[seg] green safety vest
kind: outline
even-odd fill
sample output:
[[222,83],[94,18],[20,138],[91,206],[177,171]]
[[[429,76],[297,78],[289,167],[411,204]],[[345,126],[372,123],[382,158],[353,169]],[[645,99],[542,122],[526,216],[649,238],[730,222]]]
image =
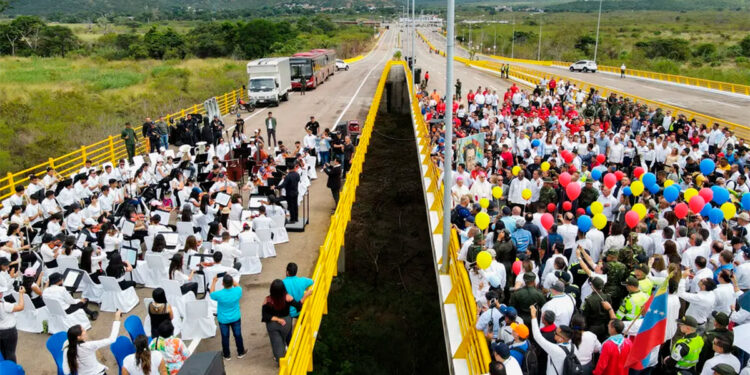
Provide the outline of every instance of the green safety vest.
[[[699,360],[699,356],[704,344],[703,338],[697,334],[695,337],[689,338],[683,338],[675,342],[672,349],[672,358],[677,362],[675,367],[682,369],[688,369],[696,366]],[[689,349],[689,353],[683,357],[681,357],[677,346],[682,343],[688,344]]]
[[654,283],[647,277],[639,281],[639,290],[648,295],[650,295],[654,285]]
[[625,298],[620,306],[616,315],[618,319],[623,320],[631,321],[637,319],[641,312],[642,308],[648,299],[647,295],[641,291],[630,294]]

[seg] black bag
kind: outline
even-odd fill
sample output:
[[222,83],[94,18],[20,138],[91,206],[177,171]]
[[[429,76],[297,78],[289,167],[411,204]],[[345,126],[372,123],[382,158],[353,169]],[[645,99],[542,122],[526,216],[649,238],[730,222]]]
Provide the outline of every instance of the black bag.
[[561,345],[560,348],[562,348],[566,355],[564,359],[562,367],[562,372],[555,367],[554,362],[551,362],[555,371],[559,375],[583,375],[584,373],[582,366],[578,358],[575,355],[571,345],[571,350]]
[[509,350],[515,351],[521,354],[523,357],[522,363],[520,363],[520,366],[524,375],[535,374],[538,372],[538,362],[537,358],[536,353],[533,346],[529,344],[528,350],[524,350],[519,347],[514,347]]

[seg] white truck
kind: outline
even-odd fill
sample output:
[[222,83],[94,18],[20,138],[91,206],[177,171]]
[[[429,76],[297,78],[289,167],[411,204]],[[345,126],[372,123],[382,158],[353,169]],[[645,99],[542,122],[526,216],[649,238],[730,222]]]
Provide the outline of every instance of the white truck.
[[249,76],[248,91],[248,96],[251,101],[256,104],[271,104],[278,106],[281,100],[287,101],[289,91],[291,91],[291,77],[289,57],[279,57],[277,58],[264,58],[252,61],[247,64],[247,72]]

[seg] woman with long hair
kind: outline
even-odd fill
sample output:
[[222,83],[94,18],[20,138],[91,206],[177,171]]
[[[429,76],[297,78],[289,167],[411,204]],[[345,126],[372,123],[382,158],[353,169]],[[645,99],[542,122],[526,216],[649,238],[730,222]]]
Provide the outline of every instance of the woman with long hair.
[[96,353],[99,349],[107,347],[116,341],[120,327],[121,312],[119,310],[115,312],[115,316],[110,334],[107,338],[100,340],[90,341],[86,330],[79,325],[72,326],[67,332],[67,341],[63,347],[63,371],[65,374],[88,375],[98,375],[106,373],[107,367],[102,364],[98,361]]
[[182,294],[184,295],[192,291],[196,296],[198,293],[198,283],[193,281],[192,281],[196,270],[191,270],[189,276],[183,272],[184,262],[184,258],[182,253],[177,253],[172,256],[169,266],[168,274],[169,280],[175,280],[179,283]]
[[296,301],[292,296],[288,294],[285,286],[282,280],[276,279],[271,283],[269,295],[265,299],[262,308],[262,322],[266,323],[267,330],[272,347],[274,359],[278,362],[278,360],[286,355],[286,349],[287,339],[292,328],[292,319],[290,315],[290,307],[295,307],[297,311],[301,311],[302,305],[311,292],[311,290],[306,291],[301,301]]
[[153,351],[149,349],[149,339],[144,335],[140,335],[135,338],[133,343],[135,347],[135,353],[131,354],[124,358],[122,366],[122,375],[167,375],[167,368],[161,352],[157,351]]
[[115,278],[118,282],[122,290],[124,290],[130,287],[135,287],[136,283],[133,281],[125,280],[125,275],[129,272],[133,272],[133,268],[128,261],[123,261],[120,254],[115,253],[111,257],[108,265],[105,271],[106,275]]
[[164,289],[160,288],[153,289],[152,296],[153,300],[147,307],[148,314],[151,322],[151,337],[155,337],[158,336],[158,328],[161,323],[165,321],[172,321],[174,317],[174,314],[171,306],[167,302],[167,298]]
[[28,267],[24,272],[21,284],[29,294],[29,296],[35,308],[40,308],[45,306],[42,296],[42,289],[38,286],[42,284],[42,277],[44,272],[40,272],[38,276],[36,274],[36,269],[32,267]]
[[157,234],[154,238],[151,251],[154,253],[160,253],[164,252],[167,246],[166,241],[164,235],[160,234]]
[[586,330],[586,322],[584,317],[578,313],[572,316],[570,323],[570,327],[573,331],[572,340],[573,345],[575,345],[575,354],[582,366],[584,374],[591,374],[596,363],[595,358],[595,354],[601,352],[601,343],[595,334]]
[[79,265],[82,270],[87,272],[94,283],[99,284],[99,276],[104,274],[101,263],[106,258],[106,254],[100,249],[95,249],[91,246],[87,246],[82,250]]

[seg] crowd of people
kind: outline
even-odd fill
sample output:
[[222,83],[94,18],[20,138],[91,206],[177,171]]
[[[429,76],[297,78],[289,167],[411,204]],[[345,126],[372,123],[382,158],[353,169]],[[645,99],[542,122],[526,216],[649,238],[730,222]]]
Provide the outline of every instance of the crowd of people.
[[[750,340],[735,338],[734,332],[750,327],[750,213],[748,147],[731,130],[613,95],[603,97],[594,89],[585,91],[564,80],[546,77],[529,90],[512,83],[506,91],[480,86],[460,95],[462,82],[456,81],[457,94],[449,104],[436,90],[418,92],[419,105],[430,130],[433,163],[441,170],[451,168],[451,223],[460,239],[457,267],[466,267],[478,309],[476,327],[487,339],[492,355],[490,374],[650,374],[659,371],[670,374],[750,374],[747,352]],[[454,144],[446,144],[444,113],[452,105]],[[444,165],[444,148],[453,147],[454,164]]]
[[[239,115],[230,138],[218,116],[205,126],[190,116],[179,122],[178,128],[146,119],[140,138],[128,123],[121,135],[129,155],[115,164],[106,163],[97,167],[88,159],[79,171],[66,178],[49,167],[43,176],[29,175],[28,186],[17,185],[13,194],[2,204],[0,230],[0,352],[5,360],[15,361],[18,336],[14,314],[24,309],[24,295],[28,294],[35,308],[43,308],[48,300],[55,299],[69,315],[81,309],[92,321],[100,316],[95,303],[85,298],[74,298],[75,291],[63,285],[67,269],[63,264],[75,264],[97,285],[103,275],[115,278],[123,290],[148,284],[150,266],[146,260],[150,254],[161,254],[169,268],[165,272],[168,279],[177,281],[183,294],[191,293],[214,301],[225,361],[231,359],[229,337],[234,334],[238,359],[247,353],[242,340],[240,301],[242,297],[240,274],[246,254],[240,251],[244,242],[260,242],[254,231],[276,228],[272,217],[281,215],[287,224],[299,221],[298,207],[313,179],[317,178],[317,168],[328,175],[328,185],[336,201],[354,150],[352,139],[347,135],[321,128],[313,116],[305,126],[306,136],[291,147],[275,139],[276,121],[270,111],[265,121],[267,136],[275,138],[271,147],[257,129],[248,137],[244,132],[244,121]],[[153,300],[147,308],[151,323],[150,339],[135,337],[136,354],[125,359],[122,371],[130,374],[177,373],[190,354],[177,334],[175,311],[168,302],[163,288],[153,288]],[[286,278],[272,282],[268,298],[262,304],[262,322],[266,325],[276,361],[283,357],[291,336],[293,321],[298,315],[313,280],[297,276],[297,264],[289,263]],[[119,333],[119,312],[108,339],[90,341],[85,328],[77,324],[68,330],[64,361],[66,373],[97,374],[107,370],[96,357],[96,351],[113,343]],[[151,154],[140,156],[135,154],[136,147],[143,137],[148,138]],[[227,161],[240,158],[244,168],[239,176],[232,176]],[[189,223],[190,232],[174,244],[167,238],[177,238],[179,223]],[[262,248],[257,258],[275,256],[275,252]],[[251,207],[247,196],[261,198],[259,207]],[[199,265],[188,265],[188,258],[201,254]],[[170,134],[179,137],[179,146],[170,148]],[[241,177],[248,173],[248,182],[233,181],[232,177]],[[240,228],[232,228],[232,223],[240,223]]]

